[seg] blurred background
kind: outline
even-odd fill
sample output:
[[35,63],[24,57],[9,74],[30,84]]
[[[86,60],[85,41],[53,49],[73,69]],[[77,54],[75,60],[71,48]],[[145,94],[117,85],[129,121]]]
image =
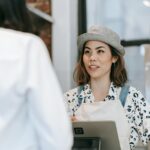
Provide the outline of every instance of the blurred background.
[[31,0],[27,0],[27,5],[31,15],[34,27],[35,34],[39,35],[43,39],[49,50],[50,56],[61,85],[64,92],[75,86],[75,84],[73,81],[73,72],[75,65],[78,53],[76,44],[77,36],[82,33],[86,32],[88,27],[94,24],[104,25],[110,27],[120,35],[122,43],[125,47],[126,53],[125,57],[126,61],[126,65],[128,72],[129,78],[129,82],[134,86],[141,90],[148,100],[150,102],[150,48],[150,0],[96,0]]

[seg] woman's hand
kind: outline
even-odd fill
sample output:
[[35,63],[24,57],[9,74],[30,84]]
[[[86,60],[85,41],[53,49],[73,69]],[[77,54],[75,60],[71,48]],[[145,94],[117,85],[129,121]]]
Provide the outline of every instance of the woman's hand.
[[77,116],[71,116],[71,121],[73,122],[78,121],[76,117]]

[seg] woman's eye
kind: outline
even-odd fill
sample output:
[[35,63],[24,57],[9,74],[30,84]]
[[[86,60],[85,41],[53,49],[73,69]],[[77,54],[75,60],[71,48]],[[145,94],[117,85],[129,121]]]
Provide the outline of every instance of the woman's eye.
[[104,53],[104,50],[97,50],[97,53]]
[[91,52],[88,50],[84,50],[84,54],[87,54]]

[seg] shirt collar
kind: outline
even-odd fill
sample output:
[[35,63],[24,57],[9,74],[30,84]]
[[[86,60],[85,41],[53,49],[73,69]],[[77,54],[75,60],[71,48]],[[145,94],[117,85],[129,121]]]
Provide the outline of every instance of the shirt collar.
[[[94,101],[94,96],[91,89],[89,84],[84,84],[86,85],[83,85],[79,94],[79,98],[84,99],[84,101],[87,101],[85,102],[90,101]],[[117,95],[116,92],[117,94],[117,87],[112,83],[114,82],[111,82],[108,95],[106,96],[105,101],[108,100],[115,100]]]

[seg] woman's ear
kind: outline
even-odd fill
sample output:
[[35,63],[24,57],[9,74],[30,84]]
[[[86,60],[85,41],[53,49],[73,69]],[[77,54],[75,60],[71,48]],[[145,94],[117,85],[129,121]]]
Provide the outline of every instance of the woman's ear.
[[113,56],[112,63],[116,63],[118,59],[118,56]]

